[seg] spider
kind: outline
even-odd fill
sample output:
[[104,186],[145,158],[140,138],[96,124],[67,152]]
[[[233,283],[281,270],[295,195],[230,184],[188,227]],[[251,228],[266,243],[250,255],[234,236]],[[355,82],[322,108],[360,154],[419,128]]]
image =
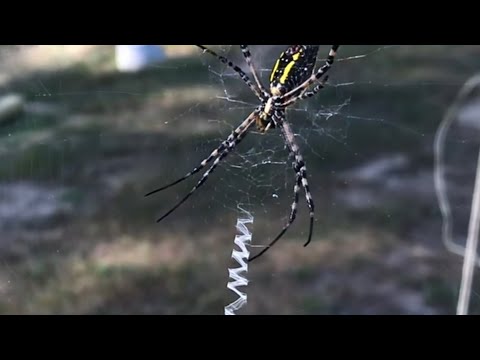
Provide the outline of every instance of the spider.
[[[215,149],[198,166],[181,178],[167,185],[153,191],[144,196],[149,196],[169,188],[185,180],[204,169],[209,163],[213,162],[190,192],[156,222],[161,221],[171,214],[178,208],[197,190],[202,186],[221,161],[243,140],[254,124],[260,132],[264,133],[272,128],[279,128],[291,157],[294,159],[292,164],[295,174],[294,197],[288,221],[279,234],[260,252],[248,260],[250,262],[260,257],[267,251],[283,236],[296,218],[300,190],[303,188],[310,215],[309,235],[305,247],[311,242],[314,222],[314,203],[308,184],[306,166],[292,130],[286,119],[286,108],[293,105],[299,101],[312,97],[323,89],[328,78],[325,74],[332,68],[339,45],[333,45],[324,65],[315,72],[315,66],[320,45],[289,45],[276,61],[270,75],[268,91],[263,85],[254,66],[248,45],[239,45],[245,60],[250,69],[254,82],[250,78],[242,69],[227,58],[202,45],[195,45],[205,52],[215,57],[221,62],[234,70],[254,93],[260,101],[260,105]],[[309,91],[307,90],[318,80],[318,84]]]

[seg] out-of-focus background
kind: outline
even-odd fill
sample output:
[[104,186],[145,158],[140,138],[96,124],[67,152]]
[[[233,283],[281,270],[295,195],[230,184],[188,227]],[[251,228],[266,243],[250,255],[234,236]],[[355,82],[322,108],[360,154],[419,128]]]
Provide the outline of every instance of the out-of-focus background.
[[[242,81],[215,59],[194,46],[157,45],[149,50],[156,61],[147,65],[119,60],[120,46],[0,46],[0,314],[223,314],[223,307],[236,298],[226,287],[229,267],[236,267],[231,257],[239,206],[253,213],[253,245],[266,244],[281,230],[288,216],[292,199],[294,175],[279,133],[275,129],[264,135],[252,133],[208,180],[204,187],[164,222],[155,222],[198,181],[197,177],[147,199],[143,194],[177,179],[192,169],[254,109],[258,102]],[[313,242],[306,248],[302,247],[308,233],[308,210],[301,196],[298,218],[283,240],[249,267],[248,305],[239,314],[454,314],[461,277],[462,258],[447,252],[441,238],[442,221],[433,184],[433,142],[437,127],[465,81],[480,70],[480,46],[344,45],[330,74],[329,85],[318,95],[287,112],[309,169],[309,179],[317,210]],[[465,243],[478,149],[478,124],[457,122],[445,145],[454,224],[454,238],[460,245]],[[284,46],[252,46],[252,56],[266,84],[271,66]],[[212,47],[247,69],[237,45]],[[480,281],[475,279],[470,312],[480,313]],[[320,49],[318,66],[329,52],[328,44]]]

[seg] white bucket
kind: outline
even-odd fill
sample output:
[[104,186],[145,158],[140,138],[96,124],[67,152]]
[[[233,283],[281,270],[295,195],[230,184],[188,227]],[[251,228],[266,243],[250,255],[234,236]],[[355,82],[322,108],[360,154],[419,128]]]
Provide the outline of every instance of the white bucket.
[[166,57],[165,53],[160,45],[116,45],[116,66],[119,72],[136,72],[146,68],[148,66],[162,62]]

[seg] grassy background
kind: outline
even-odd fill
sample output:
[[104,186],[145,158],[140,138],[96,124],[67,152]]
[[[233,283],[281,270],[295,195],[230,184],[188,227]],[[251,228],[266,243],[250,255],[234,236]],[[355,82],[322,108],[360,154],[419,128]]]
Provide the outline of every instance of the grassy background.
[[[0,206],[5,203],[12,211],[0,224],[0,313],[85,314],[220,314],[233,297],[226,285],[239,202],[255,214],[254,244],[266,244],[282,227],[290,207],[293,176],[277,132],[266,135],[252,134],[195,197],[159,226],[154,221],[190,188],[194,180],[151,198],[143,198],[145,193],[184,174],[196,165],[255,105],[255,101],[241,81],[191,46],[167,46],[168,61],[137,74],[122,74],[115,71],[113,46],[3,46],[0,50],[0,94],[19,93],[27,100],[24,114],[13,122],[0,127]],[[432,173],[432,140],[440,120],[465,80],[480,68],[479,46],[344,46],[331,74],[330,86],[320,95],[289,112],[289,118],[297,132],[309,168],[310,180],[318,210],[313,244],[303,249],[308,227],[307,211],[301,202],[299,218],[281,243],[250,268],[249,302],[244,314],[407,314],[454,313],[461,270],[461,260],[445,251],[440,240],[441,220],[434,195],[416,196],[418,188],[432,188],[432,178],[427,176],[409,190],[385,195],[374,205],[357,209],[337,200],[344,193],[360,194],[362,187],[343,173],[381,157],[401,153],[410,161],[399,179]],[[279,47],[252,48],[264,78],[278,51]],[[475,160],[468,155],[455,164],[461,169],[470,169]],[[26,206],[17,205],[27,190],[35,194]],[[235,48],[218,47],[240,62],[239,52]],[[39,216],[50,201],[56,209],[50,216]],[[472,312],[480,311],[479,296],[473,295]],[[463,188],[467,194],[471,183],[466,180]],[[260,164],[266,158],[275,164]]]

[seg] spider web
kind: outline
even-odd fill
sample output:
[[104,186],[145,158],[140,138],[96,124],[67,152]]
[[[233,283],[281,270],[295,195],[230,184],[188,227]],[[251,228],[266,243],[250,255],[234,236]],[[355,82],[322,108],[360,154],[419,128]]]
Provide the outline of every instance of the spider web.
[[[288,153],[277,128],[263,135],[253,130],[193,197],[160,225],[154,222],[191,189],[198,176],[149,199],[142,195],[187,173],[215,148],[258,104],[258,100],[234,72],[192,46],[163,46],[169,59],[136,74],[116,71],[113,46],[1,46],[0,57],[0,313],[216,313],[226,302],[224,297],[225,270],[230,259],[233,231],[240,207],[254,213],[253,245],[267,244],[281,229],[288,218],[293,195],[294,175]],[[313,98],[299,103],[286,113],[308,167],[310,187],[316,203],[315,239],[306,251],[302,246],[308,231],[308,209],[301,193],[297,221],[259,267],[252,267],[248,310],[252,313],[453,313],[461,268],[458,256],[450,257],[441,240],[442,219],[433,187],[433,144],[437,127],[464,81],[478,71],[478,46],[346,45],[341,47],[326,88]],[[464,247],[473,187],[473,175],[478,145],[477,131],[456,122],[445,143],[449,198],[452,202],[453,241]],[[266,86],[270,70],[285,45],[259,46],[251,46],[252,57]],[[213,46],[217,52],[230,58],[250,74],[238,46]],[[479,312],[479,283],[474,283],[471,312]],[[322,65],[329,50],[329,45],[321,45],[317,67]],[[15,115],[3,118],[3,106]],[[17,114],[15,104],[24,104]]]
[[[386,132],[402,132],[418,138],[425,136],[422,132],[409,124],[402,124],[381,115],[375,116],[364,116],[356,111],[357,101],[352,101],[352,95],[365,85],[374,86],[373,82],[364,83],[352,81],[343,71],[351,65],[366,64],[379,55],[394,50],[396,46],[366,46],[361,53],[349,56],[339,56],[331,71],[329,85],[312,99],[302,101],[287,111],[287,118],[295,132],[297,141],[306,160],[308,168],[314,166],[328,173],[335,172],[328,158],[334,153],[342,153],[347,165],[360,161],[366,161],[370,154],[352,142],[350,132],[353,123],[356,131],[360,126],[375,130],[382,127]],[[291,203],[294,175],[291,166],[291,160],[278,130],[273,130],[266,134],[260,134],[256,131],[230,155],[228,160],[221,165],[226,174],[220,180],[229,190],[225,196],[225,188],[218,189],[215,199],[224,206],[233,209],[237,203],[246,204],[258,209],[264,209],[272,206],[284,209],[285,220]],[[257,99],[234,71],[208,56],[204,56],[202,61],[208,69],[211,83],[220,89],[214,106],[219,108],[219,118],[210,119],[221,127],[223,135],[208,143],[207,147],[213,147],[218,143],[258,105]],[[264,85],[267,86],[272,64],[286,45],[252,46],[252,56]],[[232,59],[249,73],[242,56],[237,47],[227,46],[216,46],[220,53]],[[317,68],[323,64],[330,48],[324,45],[320,51]],[[321,178],[310,177],[311,187],[322,190]],[[397,86],[396,84],[382,83],[381,87]]]

